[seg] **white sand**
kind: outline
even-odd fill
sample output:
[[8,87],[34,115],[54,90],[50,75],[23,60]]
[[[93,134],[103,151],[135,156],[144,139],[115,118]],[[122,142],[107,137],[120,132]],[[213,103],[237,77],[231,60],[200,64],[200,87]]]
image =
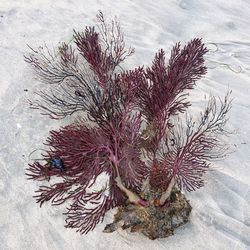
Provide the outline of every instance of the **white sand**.
[[[0,249],[44,250],[81,249],[87,250],[112,249],[141,249],[145,250],[150,249],[250,249],[250,154],[249,150],[250,136],[250,32],[250,2],[246,0],[212,0],[206,1],[184,0],[160,0],[156,1],[144,0],[107,0],[103,1],[95,0],[90,1],[82,0],[0,0],[0,9],[0,137]],[[51,128],[55,128],[66,121],[59,122],[51,121],[26,107],[25,98],[30,95],[32,87],[37,84],[32,78],[32,73],[23,60],[23,54],[28,51],[27,43],[37,46],[44,42],[55,46],[58,41],[70,40],[73,28],[79,30],[86,25],[94,25],[96,12],[100,9],[107,15],[117,15],[121,22],[126,36],[127,43],[135,47],[137,53],[125,63],[127,68],[144,64],[148,65],[158,49],[163,48],[168,51],[175,42],[180,41],[184,43],[195,37],[203,37],[205,42],[216,43],[219,49],[215,52],[210,52],[206,57],[211,68],[205,79],[199,82],[193,100],[196,105],[202,105],[203,95],[208,93],[223,96],[229,87],[233,92],[234,101],[229,126],[235,133],[231,139],[236,152],[226,159],[215,164],[213,170],[206,177],[207,185],[200,190],[188,195],[193,207],[191,222],[176,231],[175,235],[166,239],[151,241],[138,234],[130,234],[126,232],[107,234],[101,232],[105,224],[101,224],[86,236],[82,236],[69,229],[64,229],[64,218],[61,214],[63,209],[46,205],[41,210],[32,197],[36,188],[36,183],[26,181],[24,174],[30,152],[39,147]],[[232,69],[241,72],[237,73],[213,61],[234,65]],[[113,215],[109,214],[105,221],[110,221]],[[211,43],[208,48],[215,49]]]

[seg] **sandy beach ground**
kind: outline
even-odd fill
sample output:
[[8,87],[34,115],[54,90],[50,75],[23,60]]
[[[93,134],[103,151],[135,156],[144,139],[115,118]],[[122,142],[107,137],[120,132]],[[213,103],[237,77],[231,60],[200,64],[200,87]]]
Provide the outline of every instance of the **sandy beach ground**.
[[[183,0],[119,0],[115,1],[109,0],[102,1],[98,0],[0,0],[0,154],[0,250],[76,250],[81,249],[88,250],[115,249],[123,250],[178,249],[237,250],[250,249],[250,88],[250,2],[246,0],[211,0],[207,1]],[[28,109],[26,99],[32,95],[32,90],[40,84],[34,80],[32,72],[23,59],[23,55],[28,52],[27,43],[35,47],[46,42],[50,47],[57,46],[59,41],[70,41],[73,29],[80,30],[87,25],[95,25],[96,15],[99,9],[108,17],[118,16],[125,34],[127,44],[135,48],[136,52],[124,65],[126,69],[141,65],[149,65],[156,51],[161,48],[165,49],[168,57],[171,47],[180,40],[183,44],[195,37],[202,37],[210,50],[206,57],[208,76],[199,82],[192,98],[193,105],[201,108],[204,104],[204,95],[212,94],[223,97],[228,89],[232,89],[233,103],[228,128],[232,131],[231,142],[234,152],[226,159],[214,164],[212,170],[207,174],[205,187],[196,192],[187,194],[193,208],[190,222],[176,231],[175,235],[166,239],[151,241],[138,234],[131,234],[125,231],[108,234],[101,233],[106,223],[112,220],[112,210],[107,216],[103,224],[98,225],[94,231],[82,236],[73,230],[64,228],[63,208],[50,206],[45,204],[41,209],[32,197],[38,184],[26,180],[24,173],[29,160],[29,155],[32,150],[39,148],[50,130],[70,122],[70,119],[61,121],[52,121],[36,112]]]

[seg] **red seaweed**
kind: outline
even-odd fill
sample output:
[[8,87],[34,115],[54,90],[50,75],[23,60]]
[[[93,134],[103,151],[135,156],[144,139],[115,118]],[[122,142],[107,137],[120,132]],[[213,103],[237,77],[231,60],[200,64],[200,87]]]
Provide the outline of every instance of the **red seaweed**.
[[[229,94],[219,102],[211,96],[205,109],[198,119],[183,116],[191,104],[187,94],[196,86],[196,81],[203,77],[207,70],[204,64],[204,56],[208,51],[201,39],[195,38],[182,48],[179,42],[173,47],[168,63],[163,48],[156,53],[151,66],[147,67],[141,66],[131,70],[123,70],[121,63],[134,52],[134,49],[126,48],[123,34],[116,19],[108,25],[101,11],[98,15],[99,27],[87,27],[81,32],[74,31],[73,39],[74,44],[63,43],[57,50],[52,51],[45,46],[37,50],[33,49],[25,57],[25,61],[31,65],[35,72],[37,79],[43,82],[46,88],[36,91],[35,96],[30,102],[31,108],[39,109],[41,113],[55,119],[60,119],[78,112],[79,120],[58,130],[52,130],[45,143],[47,148],[43,163],[36,161],[28,166],[26,173],[29,179],[43,182],[36,192],[35,198],[40,205],[48,201],[53,205],[60,205],[67,201],[72,202],[66,212],[66,227],[74,228],[81,233],[88,233],[102,220],[109,209],[131,203],[137,206],[147,207],[153,204],[157,207],[166,203],[173,187],[193,192],[204,185],[204,174],[209,168],[212,160],[223,157],[227,151],[227,146],[221,143],[221,138],[228,133],[224,128],[231,105]],[[107,176],[106,187],[96,191],[91,190],[97,179],[103,173]],[[60,171],[51,164],[54,156],[63,166]],[[145,194],[145,187],[153,192],[157,190],[158,196]],[[185,205],[188,209],[188,215],[191,210],[190,205]]]

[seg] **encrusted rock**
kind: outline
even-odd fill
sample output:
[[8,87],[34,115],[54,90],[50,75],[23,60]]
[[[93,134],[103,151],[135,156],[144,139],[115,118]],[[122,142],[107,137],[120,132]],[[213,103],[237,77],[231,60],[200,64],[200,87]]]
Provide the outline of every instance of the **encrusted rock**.
[[130,204],[123,207],[120,207],[114,217],[114,222],[105,226],[104,232],[114,232],[119,228],[126,229],[130,229],[131,232],[140,232],[149,238],[153,240],[159,238],[164,238],[169,236],[173,234],[174,230],[180,226],[188,222],[188,219],[191,211],[191,207],[188,201],[182,193],[178,190],[174,188],[171,193],[170,197],[163,206],[157,206],[151,202],[148,206],[144,207],[136,205]]

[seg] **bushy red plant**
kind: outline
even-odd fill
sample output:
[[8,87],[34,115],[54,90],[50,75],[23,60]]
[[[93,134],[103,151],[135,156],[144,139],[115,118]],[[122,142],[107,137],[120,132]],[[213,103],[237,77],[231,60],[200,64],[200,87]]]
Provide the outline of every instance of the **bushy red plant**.
[[[187,191],[193,191],[204,185],[204,173],[208,170],[211,160],[224,156],[226,148],[221,141],[221,136],[226,134],[224,127],[227,120],[226,116],[231,106],[229,94],[219,104],[214,97],[210,98],[204,111],[198,120],[190,118],[182,119],[182,115],[191,104],[188,98],[189,91],[195,87],[197,81],[205,75],[204,55],[208,51],[201,39],[195,38],[182,48],[179,42],[173,47],[168,63],[166,62],[165,53],[162,49],[156,54],[150,67],[139,67],[125,72],[120,65],[134,50],[125,48],[124,38],[116,19],[107,25],[101,12],[97,15],[99,22],[98,33],[94,27],[86,27],[83,32],[74,32],[74,45],[62,44],[55,53],[46,48],[34,49],[24,58],[35,70],[37,78],[46,84],[47,88],[36,92],[36,98],[29,102],[31,106],[54,119],[59,119],[81,111],[85,118],[51,133],[45,144],[47,147],[43,165],[39,160],[29,165],[26,173],[29,179],[43,181],[35,197],[40,205],[47,201],[51,201],[52,205],[59,205],[67,201],[72,201],[66,213],[66,227],[76,228],[80,233],[87,233],[99,223],[109,209],[119,206],[123,206],[128,202],[144,207],[152,205],[163,206],[168,201],[172,188],[176,186]],[[101,174],[106,174],[106,186],[97,190],[91,189]],[[150,190],[156,190],[161,196],[148,198],[141,195],[146,185]],[[55,184],[46,184],[53,179]]]

